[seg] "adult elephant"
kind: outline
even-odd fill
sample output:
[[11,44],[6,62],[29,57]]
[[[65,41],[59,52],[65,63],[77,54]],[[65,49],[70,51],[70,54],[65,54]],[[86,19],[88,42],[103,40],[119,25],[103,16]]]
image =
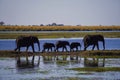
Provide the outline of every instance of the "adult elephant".
[[62,52],[63,52],[65,48],[66,51],[68,51],[66,46],[70,46],[69,42],[67,41],[57,41],[56,44],[56,50],[57,52],[59,48],[62,48]]
[[38,44],[38,48],[40,52],[40,46],[39,39],[37,37],[33,36],[19,36],[16,40],[16,44],[17,48],[15,48],[15,52],[16,51],[18,50],[20,53],[20,48],[23,47],[27,47],[26,50],[27,52],[29,47],[30,46],[31,46],[33,51],[34,52],[35,52],[34,47],[34,43],[37,43]]
[[[48,52],[49,50],[50,48],[52,53],[52,48],[56,49],[55,48],[55,45],[52,43],[44,43],[43,47],[43,51],[41,52],[43,52],[47,49]],[[55,50],[54,49],[54,51],[55,51]]]
[[70,51],[74,51],[74,49],[75,47],[77,52],[78,51],[78,47],[80,47],[81,50],[81,44],[78,42],[72,42],[70,46]]
[[84,50],[86,50],[88,46],[93,45],[92,51],[93,49],[94,51],[95,46],[97,46],[98,51],[99,49],[98,41],[99,43],[99,41],[103,42],[103,49],[105,49],[105,41],[103,36],[101,35],[86,35],[83,40],[84,42]]

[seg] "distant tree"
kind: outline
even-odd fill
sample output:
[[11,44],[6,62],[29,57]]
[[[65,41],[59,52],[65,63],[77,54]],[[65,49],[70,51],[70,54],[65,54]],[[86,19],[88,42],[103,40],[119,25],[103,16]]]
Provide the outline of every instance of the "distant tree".
[[64,24],[57,24],[57,26],[64,26]]
[[56,23],[52,23],[52,26],[57,26],[57,24]]
[[2,21],[1,20],[0,25],[4,25],[4,22]]
[[80,25],[75,25],[78,26],[82,26]]
[[40,24],[40,26],[45,26],[42,24]]

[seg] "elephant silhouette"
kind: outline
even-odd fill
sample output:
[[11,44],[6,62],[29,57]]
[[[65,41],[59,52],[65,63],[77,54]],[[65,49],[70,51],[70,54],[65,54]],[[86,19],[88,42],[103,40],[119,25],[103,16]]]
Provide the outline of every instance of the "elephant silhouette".
[[72,42],[70,46],[70,51],[74,51],[74,49],[75,47],[77,52],[78,50],[78,48],[79,46],[81,51],[81,44],[78,42]]
[[92,50],[94,50],[94,49],[96,45],[98,50],[99,50],[99,46],[98,42],[100,41],[103,42],[103,51],[105,48],[105,41],[103,36],[101,35],[86,35],[83,40],[84,44],[84,50],[86,50],[88,46],[93,45],[93,46]]
[[43,46],[43,51],[41,52],[45,52],[46,48],[48,52],[49,50],[50,48],[52,53],[52,49],[53,47],[55,52],[55,45],[52,43],[44,43]]
[[19,36],[16,40],[16,44],[17,48],[15,48],[15,52],[16,51],[18,50],[20,53],[20,48],[23,47],[27,47],[26,50],[27,52],[29,47],[30,46],[31,46],[33,51],[34,52],[35,52],[34,47],[34,43],[37,43],[38,44],[38,48],[40,52],[40,46],[39,39],[35,36]]
[[57,41],[56,43],[56,47],[55,51],[58,51],[59,48],[62,48],[62,52],[63,52],[65,48],[66,51],[68,51],[66,46],[70,46],[69,42],[67,41]]

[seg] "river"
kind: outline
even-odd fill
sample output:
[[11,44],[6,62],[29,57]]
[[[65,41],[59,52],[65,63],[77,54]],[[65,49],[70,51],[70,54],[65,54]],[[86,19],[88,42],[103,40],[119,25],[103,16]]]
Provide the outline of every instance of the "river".
[[[83,50],[84,46],[83,47],[83,43],[82,39],[84,38],[59,38],[55,39],[39,39],[40,43],[41,52],[43,49],[43,44],[47,42],[51,43],[55,43],[54,44],[59,40],[69,41],[70,43],[74,42],[78,42],[81,43],[82,47],[81,49]],[[120,50],[120,38],[105,38],[105,42],[106,50]],[[16,48],[15,39],[0,39],[0,50],[14,50]],[[102,51],[103,48],[101,41],[100,43],[99,41],[99,46]],[[38,51],[38,47],[36,43],[35,46],[35,51]],[[86,49],[91,50],[92,48],[92,46],[90,46]],[[21,48],[21,50],[25,50],[25,48]],[[29,51],[31,51],[31,47],[30,46]],[[70,48],[68,47],[67,47],[68,49]]]

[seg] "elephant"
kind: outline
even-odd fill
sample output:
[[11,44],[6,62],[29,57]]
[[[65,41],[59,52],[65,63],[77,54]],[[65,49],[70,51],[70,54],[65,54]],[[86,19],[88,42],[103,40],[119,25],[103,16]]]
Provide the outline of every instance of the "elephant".
[[70,46],[69,42],[67,41],[57,41],[56,43],[56,47],[55,51],[58,51],[59,48],[62,48],[62,52],[63,52],[65,48],[66,51],[68,51],[66,46]]
[[98,42],[100,41],[103,42],[103,50],[105,50],[105,41],[103,35],[86,35],[83,40],[84,44],[84,50],[86,50],[88,46],[93,45],[92,51],[93,49],[94,51],[94,49],[96,45],[98,50],[99,50],[99,46]]
[[20,48],[23,47],[27,47],[26,50],[27,52],[29,47],[29,46],[33,46],[32,47],[33,52],[35,52],[34,47],[34,43],[37,43],[38,44],[38,48],[40,52],[40,46],[39,39],[35,36],[19,36],[16,40],[16,44],[17,48],[15,48],[15,52],[16,51],[18,50],[20,53]]
[[[52,52],[52,48],[56,49],[55,48],[55,45],[52,43],[44,43],[43,47],[43,51],[41,52],[44,52],[46,48],[47,50],[48,48],[48,52],[50,48]],[[55,51],[55,50],[54,49],[54,51]]]
[[74,50],[75,47],[77,52],[78,50],[78,48],[79,46],[81,51],[81,44],[78,42],[72,42],[70,46],[70,51],[72,51]]

